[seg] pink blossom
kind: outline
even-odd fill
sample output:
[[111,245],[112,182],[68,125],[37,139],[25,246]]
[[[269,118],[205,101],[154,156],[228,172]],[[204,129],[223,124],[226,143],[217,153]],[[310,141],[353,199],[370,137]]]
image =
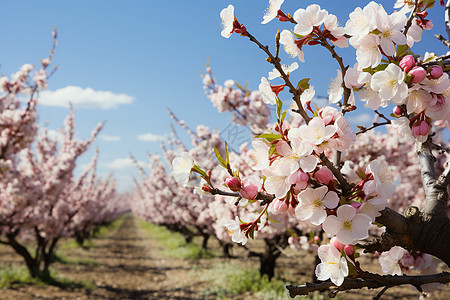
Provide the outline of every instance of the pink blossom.
[[235,177],[228,177],[226,180],[226,184],[230,190],[231,190],[235,192],[239,191],[241,188],[241,183],[239,179]]
[[426,75],[426,71],[425,69],[421,67],[416,66],[412,68],[408,74],[412,75],[413,77],[411,80],[411,82],[416,83],[418,83],[425,79]]
[[314,173],[314,178],[319,182],[327,185],[334,180],[333,179],[333,173],[325,166],[324,166]]
[[242,197],[250,200],[255,199],[258,194],[258,190],[259,190],[258,186],[255,184],[251,178],[244,178],[242,181],[241,185],[241,189],[239,192]]
[[412,68],[416,66],[415,58],[411,55],[407,55],[403,57],[399,64],[399,65],[403,70],[406,73],[408,73]]
[[430,74],[433,79],[437,79],[441,77],[443,75],[443,71],[442,67],[438,65],[433,65],[430,70]]

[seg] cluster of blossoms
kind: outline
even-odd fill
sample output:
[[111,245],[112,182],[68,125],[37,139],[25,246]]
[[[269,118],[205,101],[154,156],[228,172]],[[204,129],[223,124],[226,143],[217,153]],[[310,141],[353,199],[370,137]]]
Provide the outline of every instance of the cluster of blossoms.
[[[208,167],[206,172],[193,163],[197,160],[187,153],[173,160],[173,176],[180,183],[186,183],[193,171],[204,179],[203,191],[221,195],[237,197],[236,206],[261,201],[262,211],[251,219],[237,218],[225,224],[235,241],[243,244],[258,231],[264,228],[266,216],[288,216],[322,229],[331,239],[329,243],[319,246],[315,239],[302,243],[316,246],[321,263],[315,268],[318,280],[330,280],[339,287],[350,273],[349,264],[361,275],[362,271],[359,264],[355,246],[369,236],[369,230],[394,195],[394,180],[389,164],[396,164],[396,172],[409,172],[408,178],[421,178],[408,163],[391,161],[403,154],[411,153],[411,142],[423,143],[434,135],[433,125],[445,126],[449,124],[450,106],[449,102],[450,80],[444,70],[442,57],[427,53],[422,57],[413,54],[410,48],[421,39],[422,32],[433,26],[431,21],[426,19],[429,8],[434,5],[434,1],[397,1],[394,8],[401,9],[389,15],[379,3],[371,2],[363,8],[358,7],[351,13],[344,27],[339,26],[336,16],[314,4],[291,15],[281,11],[282,0],[270,0],[263,24],[277,18],[281,21],[295,24],[292,30],[284,30],[276,35],[277,47],[276,57],[260,44],[237,19],[232,4],[222,11],[222,36],[229,38],[234,32],[247,37],[269,55],[268,61],[276,68],[260,81],[259,90],[262,100],[269,105],[276,105],[277,122],[264,133],[254,137],[251,153],[253,157],[252,172],[235,163],[227,149],[214,152],[223,170],[220,177],[229,191],[219,191]],[[291,57],[304,61],[303,47],[319,45],[328,50],[341,66],[328,88],[329,104],[338,104],[342,110],[329,106],[313,109],[310,104],[316,92],[307,79],[301,80],[296,87],[290,82],[291,74],[300,67],[297,62],[282,66],[278,54],[280,44]],[[344,114],[358,109],[356,100],[362,101],[366,107],[375,110],[393,105],[393,113],[389,119],[377,111],[391,126],[387,133],[397,137],[397,145],[384,152],[378,149],[365,155],[358,153],[361,142],[356,143],[356,134]],[[399,261],[404,270],[414,268],[427,269],[426,256],[419,253],[400,254],[393,249],[395,258],[386,261]],[[287,120],[279,95],[287,86],[295,101],[292,110],[301,116],[302,120]],[[353,47],[356,51],[356,63],[350,68],[344,66],[342,59],[335,51],[335,47]],[[269,81],[281,78],[285,84],[274,85]],[[402,202],[389,204],[404,209],[407,204]],[[364,142],[373,144],[372,135],[368,134]],[[404,198],[414,199],[409,190]],[[212,84],[213,80],[205,75],[206,83]],[[363,139],[366,128],[359,126]],[[293,246],[301,237],[292,237]],[[392,273],[386,266],[383,271]],[[405,190],[405,183],[398,185]],[[375,122],[373,128],[381,124]]]
[[256,134],[261,134],[267,129],[267,125],[269,122],[270,112],[269,107],[263,100],[259,91],[250,91],[243,87],[237,84],[232,80],[228,80],[224,82],[223,86],[216,83],[216,81],[212,74],[211,68],[208,66],[206,69],[206,73],[202,75],[204,87],[207,96],[219,112],[233,112],[232,121],[234,123],[243,126],[250,126],[251,131]]

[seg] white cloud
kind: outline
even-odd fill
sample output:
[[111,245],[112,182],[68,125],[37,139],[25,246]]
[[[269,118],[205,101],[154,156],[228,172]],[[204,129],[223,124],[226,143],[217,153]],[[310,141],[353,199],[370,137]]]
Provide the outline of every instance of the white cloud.
[[[135,162],[130,158],[128,157],[124,158],[119,158],[115,159],[111,162],[103,163],[104,166],[108,168],[113,169],[122,170],[128,168],[136,168]],[[142,166],[146,164],[145,163],[141,161],[138,161],[138,164]]]
[[39,102],[40,104],[48,106],[69,107],[70,102],[75,108],[108,109],[112,109],[116,108],[121,104],[129,104],[133,102],[134,98],[125,94],[116,94],[109,91],[97,91],[91,88],[83,88],[76,86],[68,86],[63,88],[55,90],[56,91],[47,90],[40,93]]
[[164,141],[168,139],[168,135],[158,135],[150,133],[145,133],[147,134],[142,134],[137,136],[137,139],[141,141],[152,142],[160,142]]
[[104,141],[111,142],[120,141],[121,139],[121,137],[119,136],[101,135],[99,135],[98,138]]
[[373,119],[373,115],[372,115],[368,113],[363,113],[361,114],[357,114],[349,116],[348,119],[350,122],[351,123],[357,125],[368,125],[372,123]]

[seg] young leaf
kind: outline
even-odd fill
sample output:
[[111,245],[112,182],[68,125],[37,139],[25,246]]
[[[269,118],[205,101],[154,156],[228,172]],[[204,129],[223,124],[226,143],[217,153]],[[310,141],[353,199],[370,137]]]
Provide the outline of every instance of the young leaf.
[[214,151],[217,159],[218,159],[220,165],[226,169],[227,169],[227,164],[226,162],[222,157],[220,153],[216,147],[214,147]]
[[297,86],[297,89],[302,88],[304,90],[308,89],[310,86],[309,82],[310,78],[305,78],[301,80],[300,80]]
[[280,118],[281,116],[282,106],[283,104],[281,100],[277,97],[276,99],[277,115],[277,120],[278,120],[282,119]]

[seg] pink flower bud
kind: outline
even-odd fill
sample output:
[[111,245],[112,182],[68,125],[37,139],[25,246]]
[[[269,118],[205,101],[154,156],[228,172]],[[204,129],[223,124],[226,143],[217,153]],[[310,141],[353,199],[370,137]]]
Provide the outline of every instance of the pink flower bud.
[[338,241],[339,240],[335,237],[333,237],[332,239],[331,237],[330,244],[332,245],[337,249],[340,251],[343,249],[344,249],[345,245]]
[[393,113],[397,116],[401,116],[403,113],[403,109],[399,106],[395,106],[393,110]]
[[354,254],[355,251],[354,246],[350,245],[345,245],[344,250],[344,251],[348,257],[352,258]]
[[226,184],[231,190],[235,192],[240,191],[241,187],[241,183],[239,179],[235,177],[228,177],[226,180]]
[[432,66],[430,70],[430,74],[433,79],[437,79],[441,77],[443,74],[443,70],[441,66],[435,65],[433,66]]
[[415,66],[417,67],[413,67],[409,73],[409,74],[413,76],[412,80],[410,80],[414,83],[418,83],[425,79],[426,75],[426,71],[424,68]]
[[314,241],[317,242],[321,239],[317,236],[314,236]]
[[414,58],[412,55],[408,55],[403,57],[399,64],[400,66],[404,71],[404,72],[408,73],[412,68],[416,66],[416,63]]
[[418,135],[424,136],[428,134],[431,128],[431,127],[425,119],[418,124],[416,123],[412,128],[412,132],[414,136],[420,136]]
[[288,206],[286,203],[285,199],[274,199],[274,200],[271,204],[271,206],[270,211],[274,214],[276,215],[286,213],[288,210]]
[[300,169],[295,172],[289,177],[289,183],[294,185],[294,191],[297,195],[301,190],[303,190],[307,187],[309,178],[308,174],[307,174],[303,172]]
[[330,180],[332,183],[333,177],[333,173],[325,166],[324,166],[314,173],[314,177],[319,183],[328,184],[326,185],[330,184]]
[[252,200],[255,199],[258,194],[258,187],[254,184],[251,182],[247,182],[241,186],[240,195],[244,198]]

